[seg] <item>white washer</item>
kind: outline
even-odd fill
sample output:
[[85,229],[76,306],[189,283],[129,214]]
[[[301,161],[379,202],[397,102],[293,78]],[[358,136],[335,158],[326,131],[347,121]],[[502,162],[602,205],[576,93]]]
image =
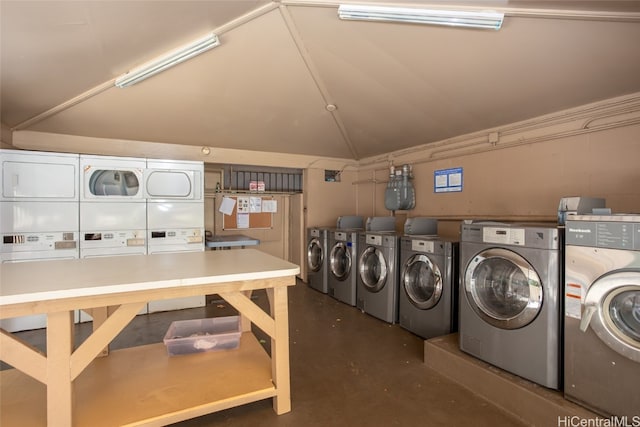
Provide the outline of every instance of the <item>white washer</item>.
[[558,389],[561,384],[561,288],[560,277],[562,257],[557,226],[549,224],[507,224],[487,222],[462,224],[460,247],[460,270],[459,333],[461,350],[498,367],[549,388]]
[[458,308],[458,242],[435,236],[413,236],[401,236],[400,249],[401,262],[399,294],[399,322],[400,326],[425,339],[445,335],[457,331]]
[[[0,195],[0,233],[2,237],[1,259],[2,263],[41,260],[74,259],[79,257],[78,233],[79,227],[79,216],[78,212],[79,190],[78,155],[70,154],[12,150],[0,150],[0,162],[2,166],[2,191]],[[43,314],[2,320],[0,324],[2,328],[10,332],[46,327],[46,318]]]
[[307,265],[308,269],[307,276],[308,285],[313,288],[323,293],[328,293],[328,258],[327,254],[328,246],[328,237],[330,230],[326,228],[314,227],[310,227],[307,231]]
[[399,235],[392,231],[380,231],[376,232],[360,232],[358,238],[358,265],[356,307],[366,313],[392,324],[398,322],[398,282],[399,242]]
[[[144,176],[144,192],[147,203],[147,237],[149,254],[204,251],[204,198],[203,194],[204,182],[204,163],[199,161],[180,161],[148,159]],[[149,312],[165,311],[204,306],[206,302],[206,296],[195,296],[186,298],[152,301],[148,304]]]
[[640,215],[604,215],[567,216],[565,235],[565,257],[564,380],[564,393],[566,398],[584,405],[605,416],[627,417],[628,425],[640,424]]

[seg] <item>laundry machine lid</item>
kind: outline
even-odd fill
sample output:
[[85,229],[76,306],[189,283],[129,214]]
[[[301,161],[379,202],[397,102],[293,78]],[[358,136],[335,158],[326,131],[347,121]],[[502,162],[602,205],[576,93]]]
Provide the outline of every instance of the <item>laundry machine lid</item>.
[[435,306],[438,302],[442,294],[443,286],[442,276],[439,267],[431,261],[429,257],[424,254],[414,254],[404,263],[401,276],[402,280],[402,287],[410,302],[419,309],[429,309]]
[[376,247],[372,246],[368,246],[362,253],[358,261],[360,277],[366,289],[371,292],[379,292],[386,284],[388,268],[387,265],[387,261],[382,251]]
[[535,270],[525,258],[515,252],[501,248],[491,248],[482,251],[473,257],[466,267],[464,278],[464,283],[466,298],[470,305],[483,321],[502,329],[516,329],[526,326],[534,320],[541,309],[543,300],[543,290],[541,281]]
[[622,271],[605,275],[594,282],[587,291],[584,302],[584,309],[580,326],[583,333],[590,326],[601,340],[614,351],[640,364],[640,271]]
[[307,257],[308,265],[309,269],[313,272],[319,271],[321,267],[324,260],[324,255],[322,246],[318,238],[312,238],[307,247]]
[[330,254],[330,270],[333,276],[340,280],[344,280],[350,275],[352,262],[350,249],[345,242],[337,242],[332,248]]

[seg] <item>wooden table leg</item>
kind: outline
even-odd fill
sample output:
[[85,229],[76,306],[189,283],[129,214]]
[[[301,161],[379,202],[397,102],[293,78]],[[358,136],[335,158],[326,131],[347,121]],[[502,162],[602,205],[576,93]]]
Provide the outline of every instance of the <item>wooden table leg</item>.
[[273,406],[275,411],[278,415],[286,413],[291,411],[290,380],[289,347],[289,332],[288,309],[287,287],[268,288],[271,314],[275,321],[275,338],[271,338],[271,350],[272,378],[276,386],[276,396],[273,401]]
[[73,349],[73,326],[74,322],[73,311],[48,313],[46,335],[47,343],[47,427],[63,426],[67,427],[72,425],[73,403],[73,385],[70,372],[70,362]]

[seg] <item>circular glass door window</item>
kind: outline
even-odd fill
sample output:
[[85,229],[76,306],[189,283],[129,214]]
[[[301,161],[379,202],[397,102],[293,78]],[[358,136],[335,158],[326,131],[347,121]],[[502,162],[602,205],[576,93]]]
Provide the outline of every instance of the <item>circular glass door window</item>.
[[410,302],[419,309],[430,309],[438,303],[442,294],[442,278],[439,268],[433,264],[429,258],[423,254],[416,254],[407,260],[403,266],[402,279],[403,286]]
[[515,329],[520,328],[532,322],[537,315],[542,305],[543,293],[539,276],[525,259],[514,252],[504,249],[495,248],[483,251],[474,257],[467,267],[465,275],[465,290],[468,302],[477,314],[486,322],[503,329]]
[[612,322],[622,334],[635,341],[640,344],[640,290],[627,290],[617,294],[610,300],[608,312]]
[[351,268],[351,255],[347,246],[341,242],[334,245],[331,251],[330,258],[330,270],[334,277],[340,280],[345,280],[348,276],[350,272]]
[[639,276],[637,271],[622,271],[603,276],[590,285],[585,298],[582,319],[585,329],[589,325],[600,339],[613,350],[635,362],[640,362],[640,293]]
[[317,239],[312,239],[308,246],[307,256],[309,269],[313,272],[319,271],[323,262],[323,253],[322,248]]
[[372,292],[379,292],[385,285],[387,277],[387,264],[384,256],[380,250],[374,247],[369,247],[361,254],[359,261],[359,269],[360,277],[366,289]]

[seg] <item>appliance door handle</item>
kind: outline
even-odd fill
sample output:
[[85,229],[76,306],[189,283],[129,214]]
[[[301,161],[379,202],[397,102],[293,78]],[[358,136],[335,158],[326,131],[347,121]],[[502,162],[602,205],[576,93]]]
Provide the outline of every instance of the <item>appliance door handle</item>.
[[594,313],[597,311],[597,307],[594,305],[589,305],[584,307],[586,308],[585,309],[582,315],[582,318],[580,323],[579,328],[582,332],[586,332],[587,329],[592,318]]

